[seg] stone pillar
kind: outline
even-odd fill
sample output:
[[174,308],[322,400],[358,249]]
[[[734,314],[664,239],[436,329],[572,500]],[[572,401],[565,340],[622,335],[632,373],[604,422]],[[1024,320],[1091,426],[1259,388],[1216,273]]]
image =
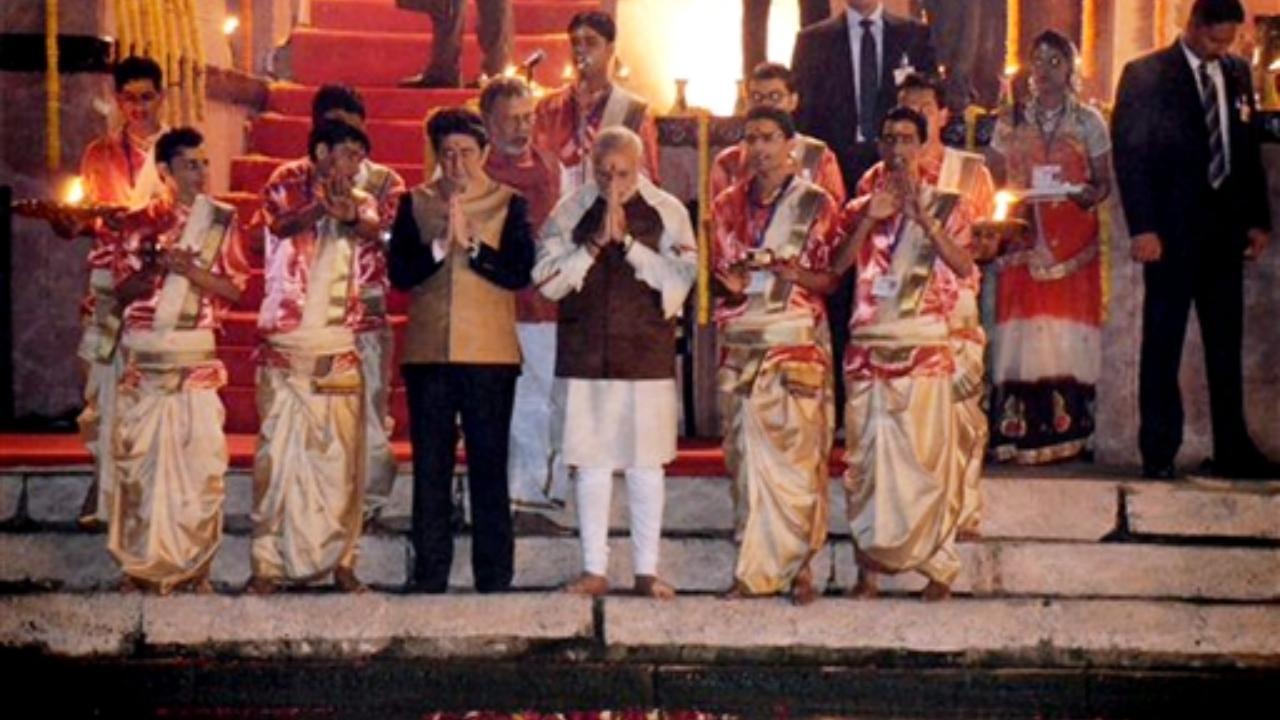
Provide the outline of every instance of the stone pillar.
[[[0,250],[12,253],[13,284],[8,311],[12,313],[15,414],[53,416],[74,412],[81,403],[81,386],[74,354],[79,338],[78,302],[85,288],[84,258],[88,248],[87,240],[64,241],[52,235],[44,223],[14,217],[12,246]],[[101,74],[63,74],[61,78],[61,167],[52,173],[46,166],[45,82],[43,72],[0,72],[0,175],[4,183],[12,185],[14,198],[55,196],[63,183],[76,173],[82,148],[107,127],[109,78]],[[105,3],[88,0],[64,0],[61,4],[61,32],[65,35],[99,35],[103,31]],[[44,0],[6,0],[0,7],[0,33],[44,33],[45,24]]]

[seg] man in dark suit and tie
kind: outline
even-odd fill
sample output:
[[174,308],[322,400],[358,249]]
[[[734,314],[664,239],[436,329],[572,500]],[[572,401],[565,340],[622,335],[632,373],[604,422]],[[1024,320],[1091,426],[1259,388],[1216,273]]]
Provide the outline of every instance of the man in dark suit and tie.
[[1227,52],[1246,16],[1239,0],[1196,0],[1179,41],[1126,65],[1118,87],[1112,127],[1115,165],[1136,261],[1144,263],[1145,294],[1140,373],[1140,443],[1145,477],[1174,478],[1174,460],[1182,439],[1183,415],[1177,379],[1189,310],[1194,302],[1201,329],[1209,387],[1214,449],[1211,471],[1221,476],[1246,478],[1274,476],[1278,467],[1263,456],[1248,435],[1244,417],[1242,385],[1243,263],[1259,256],[1269,242],[1270,219],[1266,183],[1252,119],[1254,103],[1249,65]]
[[[897,104],[897,83],[910,74],[937,75],[936,54],[926,25],[885,12],[881,0],[847,0],[846,11],[804,29],[797,35],[791,67],[801,102],[795,116],[798,131],[824,141],[838,157],[846,189],[856,188],[863,173],[879,160],[877,140],[884,115]],[[848,326],[852,305],[852,272],[844,277],[838,290],[828,298],[828,312],[836,370],[837,408],[843,407],[844,395],[839,360],[848,338]]]

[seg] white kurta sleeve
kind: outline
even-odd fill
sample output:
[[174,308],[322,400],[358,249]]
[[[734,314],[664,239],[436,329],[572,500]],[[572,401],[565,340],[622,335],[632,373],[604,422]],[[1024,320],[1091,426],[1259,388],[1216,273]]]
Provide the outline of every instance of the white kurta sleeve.
[[663,222],[664,228],[657,251],[639,243],[634,243],[625,258],[634,267],[637,278],[661,294],[664,315],[669,318],[679,313],[697,277],[697,244],[687,212],[677,199],[669,198],[654,203],[655,198],[649,198],[658,210]]
[[576,245],[573,240],[573,230],[595,197],[587,198],[581,191],[561,201],[543,226],[535,263],[531,275],[533,283],[544,296],[553,301],[559,301],[572,292],[580,290],[588,273],[595,262],[595,258],[585,245]]

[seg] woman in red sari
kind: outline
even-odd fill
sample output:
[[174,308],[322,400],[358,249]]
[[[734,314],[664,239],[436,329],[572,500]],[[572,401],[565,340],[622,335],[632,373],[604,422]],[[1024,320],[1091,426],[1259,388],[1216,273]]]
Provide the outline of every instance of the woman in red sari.
[[996,459],[1023,463],[1055,462],[1089,453],[1094,427],[1095,386],[1100,372],[1101,276],[1097,206],[1110,194],[1110,143],[1105,120],[1097,110],[1077,100],[1074,88],[1076,53],[1069,39],[1051,29],[1040,34],[1032,44],[1030,98],[1000,118],[992,144],[995,170],[1009,188],[1026,192],[1021,208],[1032,229],[1025,244],[997,258],[996,327],[992,343],[991,450]]

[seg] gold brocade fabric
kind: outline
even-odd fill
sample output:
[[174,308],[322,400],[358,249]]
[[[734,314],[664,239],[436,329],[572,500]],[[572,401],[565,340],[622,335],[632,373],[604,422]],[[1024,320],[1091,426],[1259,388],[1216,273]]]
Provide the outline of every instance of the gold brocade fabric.
[[951,376],[925,376],[852,380],[847,387],[846,421],[848,469],[845,476],[848,516],[860,566],[881,572],[918,571],[936,581],[950,586],[961,568],[954,542],[964,496],[960,437]]
[[257,404],[261,423],[254,467],[252,569],[256,578],[302,582],[319,579],[339,567],[354,567],[362,524],[363,462],[364,426],[360,364],[346,361],[346,355],[291,354],[292,367],[260,366],[257,376]]
[[364,505],[367,512],[376,512],[386,505],[392,492],[396,471],[396,462],[391,442],[394,426],[389,407],[392,368],[393,336],[389,326],[355,334],[356,342],[362,365],[365,427],[365,482]]
[[723,445],[726,465],[734,483],[735,535],[740,545],[734,577],[752,594],[772,594],[789,590],[795,577],[826,542],[828,503],[828,458],[832,440],[833,412],[832,377],[824,351],[815,346],[798,355],[750,348],[730,348],[718,375],[722,416],[726,423]]
[[138,369],[132,382],[119,388],[115,435],[115,490],[112,496],[107,547],[126,575],[155,586],[162,593],[180,584],[205,578],[222,539],[224,479],[229,457],[223,430],[224,408],[215,388],[183,389],[183,370],[175,369]]

